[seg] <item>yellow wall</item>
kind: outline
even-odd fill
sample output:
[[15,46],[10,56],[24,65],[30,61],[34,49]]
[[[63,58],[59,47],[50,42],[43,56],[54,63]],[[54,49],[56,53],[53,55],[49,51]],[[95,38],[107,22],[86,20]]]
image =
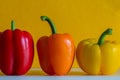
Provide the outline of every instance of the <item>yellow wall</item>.
[[[68,33],[72,35],[75,41],[75,45],[77,46],[78,42],[81,40],[88,38],[94,38],[98,39],[99,35],[107,28],[109,27],[113,28],[113,36],[110,36],[109,39],[114,40],[115,40],[118,42],[120,42],[120,35],[119,37],[120,31],[120,0],[0,0],[0,30],[1,32],[9,28],[10,30],[10,24],[11,20],[15,20],[16,24],[16,27],[23,30],[29,31],[32,35],[34,39],[35,47],[35,57],[33,65],[33,67],[39,67],[38,58],[37,59],[36,43],[39,38],[44,35],[50,35],[51,33],[49,26],[47,23],[41,21],[40,18],[41,15],[46,15],[50,17],[54,22],[57,28],[57,31],[60,33]],[[78,67],[78,66],[75,59],[75,61],[73,67]]]

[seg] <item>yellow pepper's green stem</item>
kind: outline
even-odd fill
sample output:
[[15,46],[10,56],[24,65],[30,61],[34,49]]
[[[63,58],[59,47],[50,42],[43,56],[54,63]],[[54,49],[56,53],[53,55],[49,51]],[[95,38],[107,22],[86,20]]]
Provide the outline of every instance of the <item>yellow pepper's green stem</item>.
[[100,37],[98,41],[98,45],[102,45],[104,43],[106,35],[107,36],[108,35],[112,35],[112,30],[113,29],[109,28],[103,32]]
[[56,29],[55,26],[51,20],[46,16],[41,16],[41,20],[46,21],[48,22],[51,28],[52,32],[52,34],[55,34],[56,33]]
[[11,30],[14,31],[15,29],[15,24],[13,20],[11,22]]

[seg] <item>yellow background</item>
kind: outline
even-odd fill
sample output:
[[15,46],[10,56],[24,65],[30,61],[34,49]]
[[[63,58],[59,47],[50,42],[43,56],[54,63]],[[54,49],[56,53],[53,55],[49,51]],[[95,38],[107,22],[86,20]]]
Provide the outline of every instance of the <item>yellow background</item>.
[[[36,43],[38,39],[42,36],[47,35],[49,36],[51,33],[50,27],[49,27],[48,23],[44,22],[41,21],[40,18],[41,15],[46,15],[51,18],[54,22],[56,26],[58,34],[59,33],[67,33],[71,34],[74,39],[76,47],[78,45],[79,41],[80,41],[87,38],[93,38],[98,39],[100,35],[103,31],[109,27],[113,28],[113,35],[106,38],[112,40],[117,40],[115,41],[120,42],[120,18],[120,0],[0,0],[0,31],[2,32],[6,29],[10,29],[10,24],[11,20],[14,20],[16,22],[16,26],[18,29],[25,30],[31,33],[33,37],[35,46],[35,56],[34,60],[33,67],[39,67],[39,65],[36,48]],[[76,60],[75,59],[73,67],[78,67]]]

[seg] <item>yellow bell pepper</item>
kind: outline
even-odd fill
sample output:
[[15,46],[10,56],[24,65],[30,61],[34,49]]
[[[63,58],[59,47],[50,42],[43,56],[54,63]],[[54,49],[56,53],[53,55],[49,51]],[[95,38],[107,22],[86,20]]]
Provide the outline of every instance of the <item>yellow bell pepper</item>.
[[120,54],[119,48],[120,49],[118,44],[116,42],[112,41],[113,42],[107,41],[104,40],[106,35],[111,35],[112,33],[112,29],[108,28],[110,29],[108,29],[104,32],[103,32],[98,41],[98,43],[96,43],[96,41],[92,39],[90,39],[84,40],[79,43],[76,51],[76,55],[77,61],[82,70],[89,74],[112,74],[116,72],[119,68],[119,60],[120,62],[119,58]]

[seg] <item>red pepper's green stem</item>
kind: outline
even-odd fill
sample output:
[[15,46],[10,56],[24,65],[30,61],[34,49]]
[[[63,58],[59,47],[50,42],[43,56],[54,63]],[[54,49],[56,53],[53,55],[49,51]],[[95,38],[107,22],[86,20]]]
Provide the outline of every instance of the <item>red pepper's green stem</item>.
[[107,30],[102,33],[98,41],[98,45],[102,45],[104,43],[106,35],[107,36],[108,35],[112,35],[112,30],[113,29],[109,28]]
[[13,20],[11,22],[11,30],[14,31],[15,29],[15,24]]
[[56,33],[56,29],[54,23],[46,16],[41,16],[41,20],[46,21],[48,22],[51,28],[52,32],[52,34],[55,34]]

